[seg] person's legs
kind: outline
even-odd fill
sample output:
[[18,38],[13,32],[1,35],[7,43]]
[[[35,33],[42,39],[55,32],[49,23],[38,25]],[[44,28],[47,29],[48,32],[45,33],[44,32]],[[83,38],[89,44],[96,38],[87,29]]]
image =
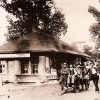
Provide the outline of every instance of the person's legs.
[[98,80],[97,78],[95,81],[96,92],[97,91],[99,91]]
[[90,81],[91,80],[87,79],[85,81],[85,89],[88,90],[89,88]]
[[97,91],[96,84],[96,82],[94,78],[93,81],[95,87],[95,91]]
[[63,76],[62,86],[62,90],[63,90],[61,94],[67,93],[67,88],[68,90],[67,86],[67,82],[68,76],[66,75]]
[[59,83],[61,86],[61,90],[63,90],[64,80],[64,76],[62,74],[59,81]]
[[95,86],[95,91],[99,91],[98,80],[99,82],[99,77],[96,75],[94,75],[93,80],[93,82]]
[[86,85],[85,82],[86,84],[86,80],[84,79],[80,79],[82,80],[81,83],[82,88],[80,89],[84,90]]
[[65,75],[64,80],[64,86],[67,87],[67,85],[68,75]]
[[75,76],[73,74],[72,79],[72,87],[75,87]]
[[76,83],[76,88],[79,89],[80,81],[80,77],[78,76],[76,76],[75,85]]

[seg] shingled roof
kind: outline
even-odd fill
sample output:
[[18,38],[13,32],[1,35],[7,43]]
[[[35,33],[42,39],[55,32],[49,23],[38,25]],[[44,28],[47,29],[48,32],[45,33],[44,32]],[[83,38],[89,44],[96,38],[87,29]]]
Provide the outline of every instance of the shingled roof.
[[20,38],[16,39],[12,41],[8,41],[8,42],[1,46],[0,47],[0,54],[9,53],[24,52],[58,52],[67,53],[79,55],[89,57],[89,56],[77,50],[68,44],[64,42],[59,39],[55,38],[51,36],[36,32],[33,33],[35,34],[26,35]]

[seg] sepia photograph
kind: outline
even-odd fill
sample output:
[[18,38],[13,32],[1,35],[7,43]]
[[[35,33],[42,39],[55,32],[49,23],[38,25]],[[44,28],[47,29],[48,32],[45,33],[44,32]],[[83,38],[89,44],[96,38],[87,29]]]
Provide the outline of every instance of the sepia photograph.
[[0,0],[0,100],[100,100],[100,0]]

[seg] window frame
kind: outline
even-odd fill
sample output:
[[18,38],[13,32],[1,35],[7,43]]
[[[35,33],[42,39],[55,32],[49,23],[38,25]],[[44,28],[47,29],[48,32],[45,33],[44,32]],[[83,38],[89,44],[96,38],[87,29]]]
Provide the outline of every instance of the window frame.
[[[39,56],[34,56],[33,58],[32,56],[31,63],[31,74],[34,75],[38,75],[39,73],[39,67],[38,69],[39,61]],[[37,72],[36,73],[36,71],[37,71]]]
[[1,70],[0,74],[5,74],[5,65],[4,64],[0,64],[1,68],[0,69]]
[[[29,71],[29,59],[22,59],[21,62],[21,75],[29,75],[28,71]],[[26,68],[27,70],[25,70]],[[26,63],[26,61],[27,61],[27,62]],[[27,72],[26,73],[26,71],[27,71]]]

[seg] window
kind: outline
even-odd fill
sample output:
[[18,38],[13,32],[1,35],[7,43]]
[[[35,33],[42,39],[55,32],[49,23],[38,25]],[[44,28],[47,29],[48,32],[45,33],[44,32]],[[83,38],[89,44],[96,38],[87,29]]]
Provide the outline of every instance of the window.
[[34,56],[32,59],[31,64],[32,62],[32,72],[33,74],[37,74],[38,72],[38,66],[39,60],[39,56]]
[[21,61],[21,73],[24,74],[28,74],[29,66],[29,60],[27,59],[25,59]]
[[28,73],[28,66],[29,65],[25,64],[24,65],[23,73]]
[[2,65],[0,65],[0,73],[2,73]]
[[5,69],[5,65],[0,65],[0,73],[4,73]]
[[36,64],[32,64],[32,69],[33,67],[32,73],[38,73],[38,65]]

